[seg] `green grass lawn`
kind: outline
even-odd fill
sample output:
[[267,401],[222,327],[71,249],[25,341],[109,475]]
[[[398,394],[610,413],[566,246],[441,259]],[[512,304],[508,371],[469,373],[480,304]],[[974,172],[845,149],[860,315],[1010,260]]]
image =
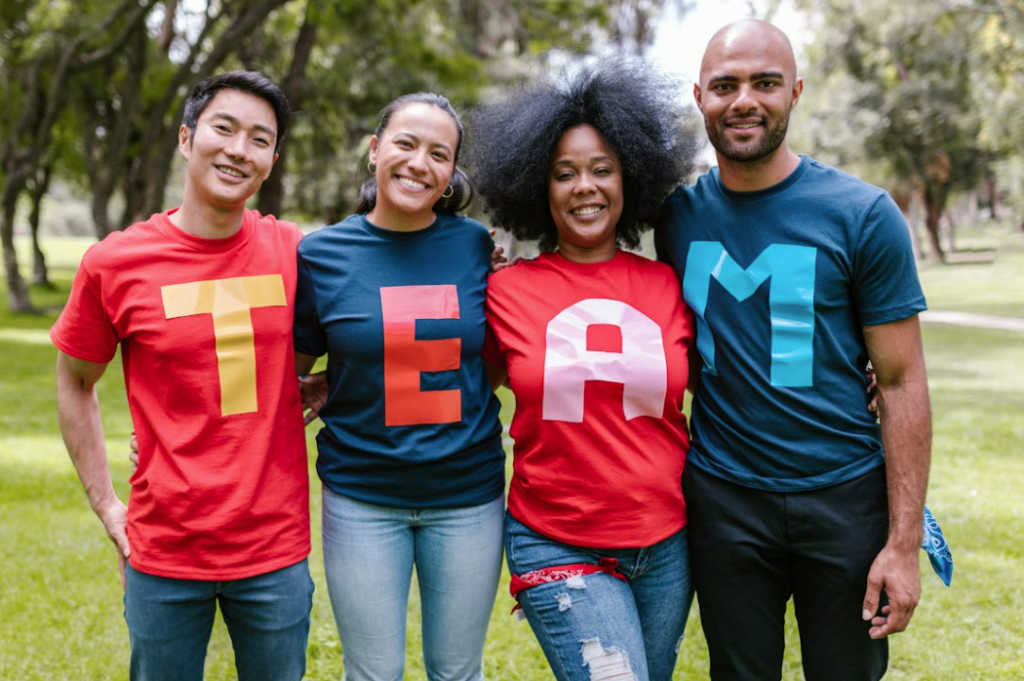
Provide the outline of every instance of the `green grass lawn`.
[[[952,588],[946,589],[922,562],[923,598],[909,631],[892,639],[890,679],[920,681],[1019,681],[1024,675],[1019,647],[1024,638],[1024,581],[1021,570],[1024,506],[1017,491],[1024,476],[1024,459],[1017,453],[1024,439],[1024,384],[1019,378],[1024,367],[1024,334],[928,324],[924,331],[935,422],[935,444],[929,505],[937,514],[954,551],[956,570]],[[0,679],[127,679],[128,642],[114,551],[90,508],[63,447],[57,427],[53,370],[55,354],[46,334],[57,312],[38,317],[13,315],[0,309],[0,565]],[[994,264],[926,268],[922,273],[931,308],[1024,317],[1024,236],[1007,232],[993,235],[1001,250]],[[493,614],[486,652],[486,674],[491,680],[539,680],[551,678],[528,625],[511,617],[506,574]],[[311,467],[314,550],[310,562],[316,586],[307,679],[340,679],[342,658],[326,592],[319,546],[319,486]],[[130,430],[119,363],[113,362],[99,389],[115,485],[127,499],[127,439]],[[59,306],[67,295],[71,275],[87,242],[55,239],[45,244],[58,288],[54,291],[33,290],[33,299],[40,306]],[[675,679],[707,678],[706,650],[695,610],[681,651]],[[219,623],[210,646],[207,679],[234,679],[230,641]],[[407,679],[425,679],[419,654],[418,603],[414,592],[410,613]],[[802,679],[795,628],[791,617],[784,679]],[[508,419],[511,405],[506,392],[503,419]]]

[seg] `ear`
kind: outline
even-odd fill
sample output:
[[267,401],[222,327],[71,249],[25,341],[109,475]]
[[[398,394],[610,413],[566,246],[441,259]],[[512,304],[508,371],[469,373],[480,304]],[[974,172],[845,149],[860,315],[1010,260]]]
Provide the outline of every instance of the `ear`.
[[802,78],[797,78],[794,83],[792,94],[792,102],[791,107],[795,107],[802,93],[804,83],[803,82]]
[[271,165],[262,179],[261,183],[266,181],[269,177],[272,172],[275,165],[279,157],[279,153],[275,153]]
[[702,98],[702,94],[701,89],[699,83],[694,83],[693,90],[693,96],[697,107],[700,112],[703,113]]
[[369,163],[376,163],[376,158],[379,150],[378,143],[379,139],[378,139],[377,135],[371,135],[369,142],[368,159]]
[[178,137],[179,135],[179,144],[178,149],[180,154],[187,160],[189,159],[192,145],[191,132],[189,128],[183,124],[179,126]]

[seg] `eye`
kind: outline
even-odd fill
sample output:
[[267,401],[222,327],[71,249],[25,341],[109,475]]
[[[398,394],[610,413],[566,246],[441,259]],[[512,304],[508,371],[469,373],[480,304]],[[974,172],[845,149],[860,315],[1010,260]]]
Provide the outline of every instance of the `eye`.
[[599,167],[594,170],[594,174],[598,176],[606,176],[611,175],[614,171],[614,169],[610,167]]
[[439,161],[444,162],[448,162],[449,158],[447,154],[441,151],[436,151],[432,153],[433,157]]
[[257,137],[252,141],[258,145],[264,147],[270,146],[270,141],[263,137]]
[[395,141],[396,146],[403,148],[412,148],[412,143],[408,140],[400,139]]
[[226,125],[222,124],[214,124],[213,127],[216,130],[220,132],[229,133],[231,132],[230,128]]

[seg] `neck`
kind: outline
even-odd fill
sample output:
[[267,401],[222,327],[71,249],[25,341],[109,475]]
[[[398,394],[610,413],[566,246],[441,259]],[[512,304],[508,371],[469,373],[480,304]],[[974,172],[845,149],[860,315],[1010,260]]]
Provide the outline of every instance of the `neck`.
[[417,214],[411,215],[384,209],[378,204],[366,214],[367,219],[374,225],[380,228],[400,232],[410,232],[424,229],[433,224],[438,216],[431,210],[424,214]]
[[737,161],[723,157],[720,153],[716,153],[722,183],[729,190],[740,192],[756,191],[773,186],[783,181],[799,166],[800,157],[790,151],[783,145],[772,154],[756,161]]
[[608,261],[615,257],[617,251],[616,246],[614,241],[593,247],[582,247],[564,243],[559,241],[557,249],[560,255],[571,262],[588,264]]
[[170,220],[174,226],[186,233],[200,238],[213,239],[221,239],[230,237],[239,232],[241,228],[245,209],[244,205],[228,209],[222,209],[192,201],[186,195],[183,199],[180,209],[170,216]]

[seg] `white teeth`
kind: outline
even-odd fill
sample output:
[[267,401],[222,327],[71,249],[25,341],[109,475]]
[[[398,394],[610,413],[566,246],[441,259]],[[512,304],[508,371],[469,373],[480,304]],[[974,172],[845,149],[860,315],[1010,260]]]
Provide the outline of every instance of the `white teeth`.
[[402,183],[412,188],[421,189],[426,188],[425,184],[403,177],[399,177],[398,180]]
[[604,209],[599,206],[589,206],[576,209],[571,211],[573,214],[583,216],[592,215],[599,212]]
[[218,167],[219,170],[224,173],[230,175],[234,177],[241,178],[246,177],[243,173],[235,169],[227,167],[219,166]]
[[760,123],[752,123],[750,124],[733,124],[729,126],[737,129],[749,129],[760,126]]

